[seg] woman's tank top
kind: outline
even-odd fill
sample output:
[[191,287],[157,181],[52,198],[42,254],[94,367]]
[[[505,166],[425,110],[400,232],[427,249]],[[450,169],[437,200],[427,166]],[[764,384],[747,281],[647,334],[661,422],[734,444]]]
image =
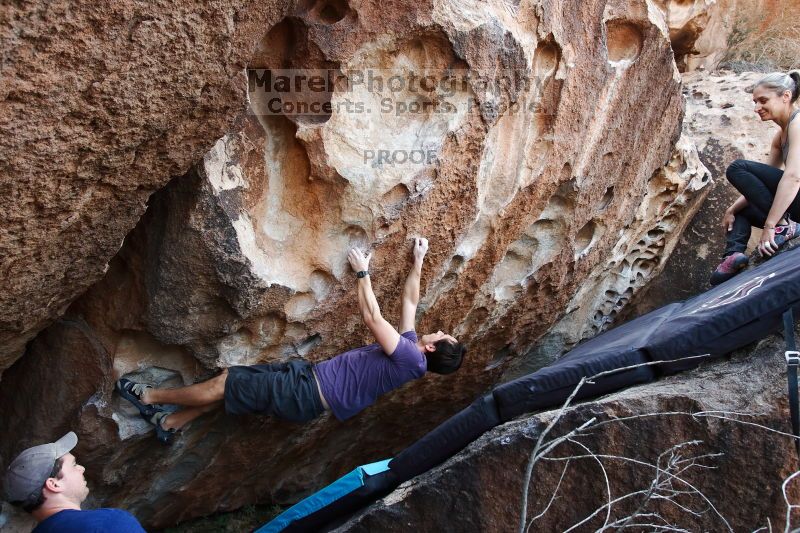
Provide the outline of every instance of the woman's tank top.
[[782,143],[781,147],[783,163],[785,164],[788,156],[789,142],[789,138],[788,129],[789,125],[798,113],[800,113],[800,109],[798,109],[793,112],[787,125],[787,129],[786,140]]

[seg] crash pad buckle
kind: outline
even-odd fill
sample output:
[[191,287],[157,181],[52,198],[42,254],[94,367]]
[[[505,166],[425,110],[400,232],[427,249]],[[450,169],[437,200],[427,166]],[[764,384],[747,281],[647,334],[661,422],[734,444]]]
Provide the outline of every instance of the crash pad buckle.
[[800,351],[788,350],[785,353],[787,365],[792,366],[800,366]]

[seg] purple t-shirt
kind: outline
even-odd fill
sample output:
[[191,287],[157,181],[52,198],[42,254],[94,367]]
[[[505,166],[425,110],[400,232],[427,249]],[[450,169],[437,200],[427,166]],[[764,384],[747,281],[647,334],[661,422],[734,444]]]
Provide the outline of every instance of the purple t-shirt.
[[373,344],[345,352],[331,359],[319,363],[314,367],[322,393],[336,418],[340,420],[346,420],[374,403],[379,396],[425,374],[427,367],[426,359],[416,345],[417,335],[413,330],[401,334],[397,347],[391,356],[387,356],[379,344]]

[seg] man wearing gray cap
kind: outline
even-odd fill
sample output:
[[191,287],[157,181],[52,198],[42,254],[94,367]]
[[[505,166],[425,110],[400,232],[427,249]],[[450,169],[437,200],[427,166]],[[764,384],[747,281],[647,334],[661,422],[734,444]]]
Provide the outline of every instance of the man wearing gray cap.
[[39,522],[33,533],[59,532],[64,533],[79,533],[112,531],[122,533],[143,533],[144,529],[130,513],[116,509],[81,510],[81,504],[90,493],[83,474],[85,470],[70,452],[78,444],[75,432],[69,432],[57,441],[26,449],[13,460],[6,471],[5,480],[6,497],[9,502],[21,507],[32,515]]

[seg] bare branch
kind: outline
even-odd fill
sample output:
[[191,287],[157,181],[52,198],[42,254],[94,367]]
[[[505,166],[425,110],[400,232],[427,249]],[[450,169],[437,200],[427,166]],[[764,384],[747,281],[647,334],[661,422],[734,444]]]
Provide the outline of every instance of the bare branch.
[[[680,448],[700,443],[696,441],[678,444],[660,455],[656,465],[623,457],[596,454],[575,438],[588,436],[587,428],[593,430],[606,424],[656,416],[688,416],[694,419],[711,418],[729,421],[758,428],[792,438],[790,434],[756,423],[736,418],[758,416],[748,413],[717,411],[649,413],[611,419],[599,422],[592,418],[564,435],[548,441],[544,440],[568,411],[579,392],[586,383],[593,384],[598,378],[642,367],[709,357],[710,353],[664,361],[651,361],[600,372],[592,376],[582,378],[562,405],[539,435],[529,457],[523,480],[519,533],[527,533],[533,523],[547,513],[554,501],[572,458],[591,458],[599,464],[605,479],[608,502],[591,515],[568,530],[572,530],[605,509],[606,519],[601,531],[608,527],[611,517],[611,509],[614,504],[633,495],[645,494],[644,502],[634,514],[615,526],[620,529],[628,527],[633,517],[642,516],[647,502],[654,498],[670,502],[682,510],[695,516],[701,515],[672,499],[682,495],[699,495],[731,532],[730,524],[714,505],[702,492],[680,476],[689,469],[714,469],[716,466],[700,463],[705,459],[712,459],[723,454],[712,453],[686,458],[677,453]],[[608,474],[602,461],[603,458],[625,460],[655,469],[656,475],[648,491],[637,491],[612,501]],[[567,460],[556,488],[544,510],[527,523],[528,500],[535,465],[540,459],[551,460]],[[546,457],[554,448],[567,441],[585,449],[589,454],[564,458]],[[663,531],[684,531],[671,524],[659,526]],[[679,490],[672,487],[672,482],[678,482],[691,490]],[[659,462],[668,455],[666,467],[662,468]]]
[[[601,421],[594,425],[593,428],[597,428],[612,423],[621,422],[643,418],[663,416],[688,416],[694,418],[712,418],[730,421],[749,426],[756,427],[763,430],[793,439],[798,439],[795,435],[759,424],[721,415],[711,414],[720,412],[724,414],[724,411],[702,411],[694,413],[693,412],[673,411],[671,412],[667,411],[665,412],[642,413],[625,417],[619,417]],[[746,416],[759,416],[750,414]]]
[[585,379],[581,380],[564,403],[557,414],[539,436],[537,442],[532,451],[526,468],[522,492],[522,500],[519,533],[524,533],[526,528],[528,495],[534,465],[543,441],[546,436],[562,416],[584,383]]
[[784,480],[782,484],[782,492],[784,500],[787,506],[786,515],[786,520],[784,532],[789,533],[791,526],[791,513],[793,509],[800,508],[800,505],[796,504],[792,504],[789,500],[787,492],[787,487],[790,482],[797,477],[800,476],[800,471],[797,471]]
[[[704,494],[693,485],[684,479],[672,473],[662,469],[662,471],[671,479],[683,484],[688,487],[704,501],[709,506],[725,525],[728,531],[734,531],[727,520]],[[657,470],[660,470],[659,466],[639,460],[622,456],[602,454],[593,454],[600,458],[614,459],[644,466]],[[562,458],[550,457],[544,459],[550,461],[561,461],[565,460],[593,458],[589,455],[573,455],[571,456]],[[633,495],[645,493],[648,491],[641,490],[629,494],[616,499],[611,503],[615,503]],[[578,524],[578,525],[583,523],[600,512],[605,506],[598,508],[592,515],[591,515]],[[576,526],[572,526],[567,532]],[[681,443],[683,445],[690,443]]]
[[[579,522],[567,529],[562,533],[567,533],[582,525],[590,520],[598,514],[604,509],[609,506],[612,506],[620,502],[638,495],[648,493],[644,490],[640,490],[629,493],[619,497],[604,505],[598,508],[592,513]],[[577,458],[588,458],[588,456],[583,456],[581,457],[574,457]]]
[[537,520],[546,514],[549,509],[554,501],[556,497],[562,482],[564,478],[570,463],[568,460],[565,465],[560,478],[552,495],[550,500],[544,510],[539,514],[533,518],[527,528],[526,533],[530,528],[533,522]]
[[612,508],[611,503],[611,491],[610,484],[606,469],[602,462],[587,446],[573,439],[569,439],[569,441],[581,447],[593,456],[600,467],[603,474],[606,487],[606,491],[608,503],[606,517],[603,528],[608,524],[611,518],[611,512]]
[[581,431],[595,422],[597,418],[592,418],[585,422],[579,427],[574,429],[565,435],[556,439],[554,439],[545,444],[546,448],[534,457],[534,463],[538,461],[539,458],[544,456],[560,444],[579,434]]
[[[688,361],[694,359],[700,359],[710,357],[710,353],[692,356],[688,356],[670,360],[654,361],[645,362],[600,372],[588,378],[583,379],[582,381],[591,382],[597,378],[637,368],[648,366],[655,366],[670,363]],[[582,385],[582,383],[578,383],[578,387]]]

